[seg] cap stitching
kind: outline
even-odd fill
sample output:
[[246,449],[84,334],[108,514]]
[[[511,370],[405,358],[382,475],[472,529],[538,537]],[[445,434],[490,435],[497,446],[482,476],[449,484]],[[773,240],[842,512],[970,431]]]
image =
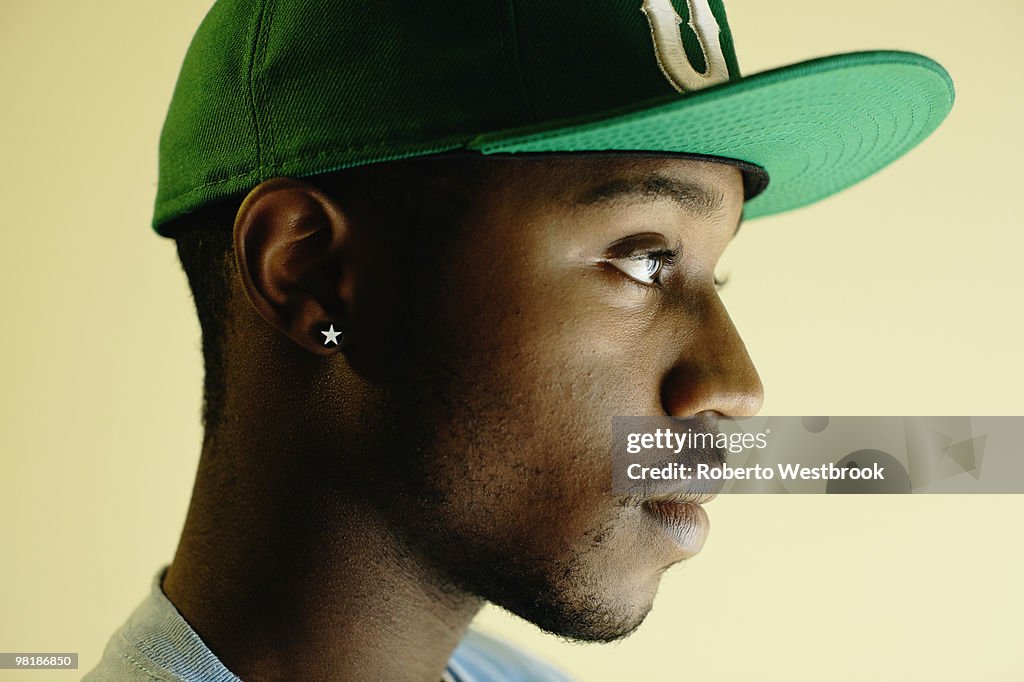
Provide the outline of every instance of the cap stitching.
[[[271,166],[276,160],[276,133],[274,128],[273,119],[270,108],[270,90],[269,79],[261,78],[262,111],[264,115],[264,152],[266,156],[266,160]],[[263,23],[266,27],[262,29],[260,61],[264,68],[263,73],[266,73],[267,56],[269,48],[269,42],[272,28],[275,17],[276,2],[272,0],[267,0],[265,7]]]
[[522,44],[519,37],[518,24],[518,17],[515,6],[515,0],[508,0],[509,25],[512,36],[512,44],[514,52],[514,62],[517,73],[519,84],[532,122],[539,122],[539,117],[529,90],[527,86],[522,63]]
[[[731,89],[741,83],[746,85],[746,90],[759,89],[777,84],[774,72],[765,72],[740,81],[725,83],[692,95],[685,99],[680,98],[678,102],[695,102],[699,97],[704,104],[714,101],[721,96],[736,95],[736,90]],[[609,116],[600,119],[587,117],[591,120],[576,119],[560,123],[557,127],[519,136],[512,136],[515,144],[533,143],[564,135],[566,127],[585,128],[605,125]],[[622,125],[646,118],[652,114],[652,108],[649,106],[620,114],[616,123]],[[832,69],[817,69],[801,75],[806,77],[815,76],[847,68],[845,64],[838,64]],[[470,141],[471,145],[489,144],[506,145],[509,140],[488,140],[486,133],[483,138]],[[655,109],[663,107],[667,110],[673,107],[678,101],[668,101],[653,105]],[[915,68],[919,65],[904,64],[903,66]],[[872,64],[871,66],[884,65],[884,62]],[[930,71],[929,75],[937,75]]]
[[247,84],[253,122],[256,148],[256,157],[258,169],[262,169],[264,164],[262,137],[262,133],[254,83],[254,69],[265,11],[265,2],[260,1],[256,21],[253,31],[249,62],[247,72]]

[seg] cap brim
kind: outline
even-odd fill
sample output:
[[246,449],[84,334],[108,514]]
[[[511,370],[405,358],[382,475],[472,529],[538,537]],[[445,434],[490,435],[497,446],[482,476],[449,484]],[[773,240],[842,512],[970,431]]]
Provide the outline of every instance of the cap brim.
[[832,56],[757,74],[683,96],[673,96],[630,109],[609,112],[558,125],[489,134],[473,140],[467,147],[486,153],[617,151],[679,152],[736,159],[764,167],[770,178],[769,187],[745,206],[747,219],[791,210],[830,196],[873,174],[910,150],[937,128],[953,106],[954,92],[949,74],[937,63],[913,52],[877,51]]

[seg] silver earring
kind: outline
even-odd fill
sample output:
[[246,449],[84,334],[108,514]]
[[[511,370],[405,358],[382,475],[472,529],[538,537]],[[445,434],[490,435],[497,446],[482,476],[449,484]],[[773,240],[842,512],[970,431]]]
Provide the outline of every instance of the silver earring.
[[335,346],[340,346],[340,343],[343,338],[343,332],[339,330],[335,330],[333,323],[331,323],[328,329],[321,331],[325,338],[324,343],[325,347],[333,344]]

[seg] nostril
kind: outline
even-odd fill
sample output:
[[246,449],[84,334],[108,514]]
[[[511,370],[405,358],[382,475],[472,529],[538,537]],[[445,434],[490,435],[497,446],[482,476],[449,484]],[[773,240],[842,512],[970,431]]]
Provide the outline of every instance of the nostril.
[[704,412],[715,412],[728,417],[750,417],[760,412],[764,399],[763,386],[759,377],[750,364],[737,371],[720,370],[716,371],[691,363],[679,363],[666,373],[661,386],[661,404],[666,415],[680,417],[692,416]]

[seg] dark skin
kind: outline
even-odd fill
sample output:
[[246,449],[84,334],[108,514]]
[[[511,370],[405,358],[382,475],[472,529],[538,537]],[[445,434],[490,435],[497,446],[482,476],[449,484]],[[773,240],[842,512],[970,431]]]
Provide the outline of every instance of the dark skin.
[[[258,186],[246,199],[236,219],[231,319],[228,323],[227,394],[222,419],[207,437],[182,541],[162,586],[170,599],[225,664],[243,679],[435,680],[483,602],[495,602],[553,632],[583,640],[612,640],[630,633],[647,615],[663,571],[701,549],[707,522],[698,520],[683,542],[669,538],[640,502],[614,497],[608,488],[610,419],[617,415],[753,415],[763,401],[760,379],[715,290],[714,268],[741,219],[743,193],[740,172],[727,165],[689,159],[594,157],[573,159],[495,161],[496,172],[456,235],[408,254],[400,236],[375,224],[374,217],[299,180],[277,179]],[[344,331],[344,348],[323,344],[328,323]]]

